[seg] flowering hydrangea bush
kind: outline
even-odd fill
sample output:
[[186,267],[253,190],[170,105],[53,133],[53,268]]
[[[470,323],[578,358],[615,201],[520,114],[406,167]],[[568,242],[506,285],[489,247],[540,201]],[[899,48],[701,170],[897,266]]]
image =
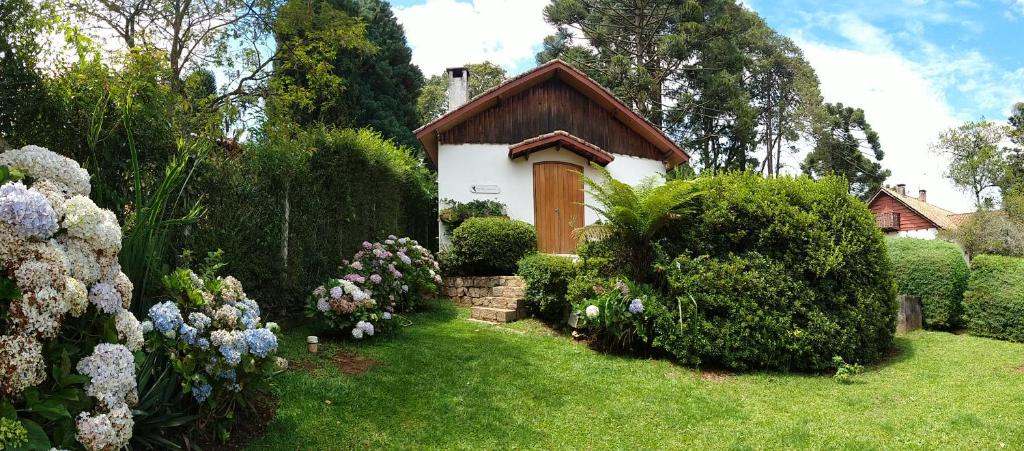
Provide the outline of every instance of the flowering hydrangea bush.
[[661,303],[657,298],[654,290],[645,285],[635,284],[625,279],[613,279],[604,281],[592,287],[594,295],[581,300],[574,307],[575,329],[593,338],[604,342],[607,346],[625,348],[649,348],[654,337],[653,331],[654,321],[663,308]]
[[348,272],[340,279],[331,279],[325,284],[315,289],[307,306],[307,316],[320,317],[333,329],[350,331],[353,338],[359,339],[373,335],[379,329],[386,328],[395,313],[414,310],[423,299],[437,294],[441,281],[438,264],[431,252],[411,238],[390,236],[382,242],[376,243],[365,242],[350,262],[346,261],[342,269]]
[[[23,446],[34,448],[84,448],[90,450],[111,450],[124,448],[132,437],[134,423],[131,409],[138,401],[133,352],[139,351],[143,343],[141,324],[129,311],[133,286],[118,264],[122,232],[114,213],[97,207],[90,198],[89,174],[72,160],[35,145],[0,153],[0,319],[0,448]],[[12,180],[11,173],[25,180]]]
[[141,324],[150,351],[166,355],[183,381],[185,391],[190,394],[203,419],[200,424],[212,424],[221,439],[228,437],[237,409],[250,406],[255,394],[264,389],[270,377],[287,367],[284,359],[276,357],[279,328],[275,323],[262,321],[260,308],[257,302],[247,297],[240,282],[233,277],[200,276],[188,269],[179,269],[164,278],[164,285],[175,299],[153,305],[148,312],[148,319]]

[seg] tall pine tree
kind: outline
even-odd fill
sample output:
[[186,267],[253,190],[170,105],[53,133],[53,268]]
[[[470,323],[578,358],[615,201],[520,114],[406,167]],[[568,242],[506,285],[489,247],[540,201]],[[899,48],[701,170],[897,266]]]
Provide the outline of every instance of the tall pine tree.
[[[301,125],[320,123],[344,127],[369,127],[400,144],[415,148],[419,145],[411,131],[421,125],[415,104],[425,81],[419,68],[411,63],[412,52],[407,43],[402,26],[397,21],[388,3],[380,0],[290,0],[283,9],[285,21],[278,24],[275,35],[279,44],[294,48],[282,56],[283,62],[275,72],[277,95],[283,95],[272,112],[279,118],[284,117]],[[321,47],[318,42],[329,44]],[[346,33],[338,34],[339,28]]]

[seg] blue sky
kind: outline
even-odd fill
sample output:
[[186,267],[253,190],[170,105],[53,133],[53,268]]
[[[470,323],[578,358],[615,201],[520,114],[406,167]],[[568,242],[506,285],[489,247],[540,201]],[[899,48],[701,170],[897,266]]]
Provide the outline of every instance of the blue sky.
[[[985,119],[1004,121],[1011,103],[1024,100],[1024,5],[1024,0],[863,0],[855,2],[796,0],[745,0],[746,5],[761,14],[772,27],[796,41],[819,76],[825,100],[861,107],[880,136],[887,155],[882,164],[894,172],[888,183],[907,183],[910,191],[929,189],[929,201],[955,211],[969,211],[971,200],[942,177],[946,161],[928,149],[942,130],[966,120]],[[553,31],[543,20],[541,10],[548,0],[401,0],[392,2],[414,50],[414,61],[428,74],[439,73],[445,67],[490,59],[515,74],[534,66],[534,56],[543,38]],[[791,155],[783,161],[795,173],[802,155]]]

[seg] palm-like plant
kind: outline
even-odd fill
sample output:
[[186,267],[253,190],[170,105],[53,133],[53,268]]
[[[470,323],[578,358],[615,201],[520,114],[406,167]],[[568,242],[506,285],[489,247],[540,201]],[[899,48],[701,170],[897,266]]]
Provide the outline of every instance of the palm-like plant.
[[585,205],[602,216],[602,222],[586,226],[577,230],[581,238],[591,240],[611,240],[620,251],[622,257],[630,267],[630,275],[639,281],[647,281],[652,268],[654,255],[652,241],[659,231],[674,220],[689,212],[693,199],[701,194],[690,180],[672,180],[661,184],[657,178],[652,177],[645,179],[637,186],[631,186],[613,178],[604,167],[593,165],[602,176],[602,180],[595,180],[584,176],[584,182],[594,203]]

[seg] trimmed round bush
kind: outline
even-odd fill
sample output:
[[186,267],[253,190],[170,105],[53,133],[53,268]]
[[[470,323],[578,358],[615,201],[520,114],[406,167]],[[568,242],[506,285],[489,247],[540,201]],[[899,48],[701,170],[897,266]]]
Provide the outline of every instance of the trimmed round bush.
[[970,332],[976,335],[1020,342],[1024,342],[1024,258],[987,255],[978,255],[972,261],[972,268],[967,290],[964,294],[964,320]]
[[969,275],[969,270],[959,246],[949,242],[938,240],[926,240],[910,238],[889,238],[888,245],[897,294],[915,295],[921,298],[925,327],[932,329],[949,329],[960,325],[962,310],[963,294],[967,286]]
[[561,318],[571,306],[566,300],[566,296],[569,283],[576,273],[576,265],[571,257],[543,254],[533,254],[525,257],[518,262],[518,274],[526,281],[525,300],[527,309],[533,314],[546,319],[556,320]]
[[442,255],[442,263],[446,274],[468,276],[481,276],[514,275],[517,269],[517,262],[523,257],[537,251],[537,237],[533,226],[525,222],[497,217],[469,218],[452,232],[451,245]]
[[816,181],[806,177],[766,179],[751,173],[736,173],[698,179],[696,183],[706,195],[698,197],[691,214],[684,216],[661,237],[661,248],[676,260],[665,268],[670,284],[667,309],[669,317],[661,321],[657,344],[683,361],[719,363],[734,369],[763,368],[817,372],[831,367],[834,355],[852,363],[868,363],[882,358],[892,344],[897,309],[889,259],[883,235],[865,203],[850,195],[844,179],[828,177]]

